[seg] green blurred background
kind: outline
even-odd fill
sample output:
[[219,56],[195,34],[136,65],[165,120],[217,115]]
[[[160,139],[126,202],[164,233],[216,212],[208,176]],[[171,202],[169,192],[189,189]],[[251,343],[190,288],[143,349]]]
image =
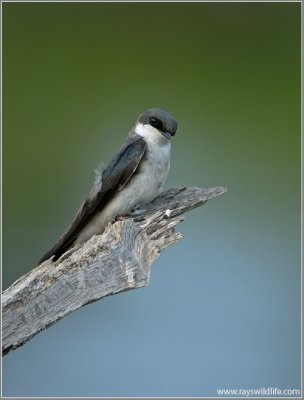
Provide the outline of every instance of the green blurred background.
[[3,3],[3,289],[32,268],[68,225],[91,186],[94,168],[101,162],[107,162],[123,142],[138,114],[151,107],[164,108],[176,117],[179,127],[173,142],[171,170],[166,187],[182,184],[204,186],[227,186],[229,190],[224,196],[189,214],[180,229],[186,237],[183,241],[164,252],[153,267],[150,287],[110,297],[77,311],[3,359],[3,392],[4,396],[216,396],[219,388],[300,387],[300,146],[301,140],[300,55],[300,3]]

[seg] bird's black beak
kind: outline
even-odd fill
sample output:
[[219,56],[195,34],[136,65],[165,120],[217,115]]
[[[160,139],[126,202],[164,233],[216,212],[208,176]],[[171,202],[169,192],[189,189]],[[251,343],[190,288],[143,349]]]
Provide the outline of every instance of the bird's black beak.
[[169,140],[171,140],[171,133],[167,131],[161,131],[161,132],[163,135],[164,136]]

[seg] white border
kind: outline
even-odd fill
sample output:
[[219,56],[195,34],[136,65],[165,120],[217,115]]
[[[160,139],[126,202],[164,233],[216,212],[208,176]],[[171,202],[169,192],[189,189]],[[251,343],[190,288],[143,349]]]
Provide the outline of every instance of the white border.
[[[1,6],[1,27],[3,26],[2,21],[2,4],[5,3],[139,3],[143,2],[152,3],[301,3],[301,71],[303,74],[303,2],[300,0],[239,0],[215,0],[211,1],[197,0],[149,0],[145,1],[139,0],[127,0],[123,1],[119,0],[107,0],[103,1],[97,0],[52,0],[48,1],[36,0],[29,1],[15,0],[0,0]],[[303,398],[303,323],[303,239],[304,217],[303,208],[304,204],[303,197],[303,158],[304,154],[303,145],[303,76],[301,73],[301,388],[302,397],[267,397],[267,399],[299,399]],[[163,398],[170,399],[257,399],[261,400],[263,397],[245,397],[237,396],[205,397],[110,397],[63,397],[66,399],[96,399],[100,398],[121,399],[132,399],[136,398],[151,399],[159,399]],[[1,185],[0,208],[0,217],[1,221],[0,236],[1,269],[0,273],[1,289],[2,294],[2,221],[2,172],[2,126],[2,89],[0,98],[1,116]],[[2,375],[1,373],[0,391],[1,399],[29,399],[33,398],[44,399],[57,399],[60,397],[2,397]],[[2,28],[1,31],[1,88],[3,87],[2,82]],[[0,337],[2,346],[2,331],[1,329]],[[2,308],[1,306],[0,315],[2,322]],[[2,356],[0,364],[2,370]]]

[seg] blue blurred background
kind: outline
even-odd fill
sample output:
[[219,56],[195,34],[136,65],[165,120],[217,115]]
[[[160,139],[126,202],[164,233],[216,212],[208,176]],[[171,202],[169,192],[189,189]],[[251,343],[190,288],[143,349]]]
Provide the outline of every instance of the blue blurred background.
[[101,162],[107,162],[123,142],[137,115],[149,107],[162,107],[175,116],[179,125],[173,144],[171,170],[166,188],[182,184],[206,187],[221,185],[230,189],[225,195],[188,214],[184,223],[178,227],[185,237],[180,243],[164,251],[153,267],[149,287],[109,297],[76,311],[3,359],[3,396],[216,396],[219,388],[256,388],[263,387],[300,388],[300,117],[300,3],[281,3],[3,3],[3,289],[31,269],[67,226],[91,187],[94,168]]

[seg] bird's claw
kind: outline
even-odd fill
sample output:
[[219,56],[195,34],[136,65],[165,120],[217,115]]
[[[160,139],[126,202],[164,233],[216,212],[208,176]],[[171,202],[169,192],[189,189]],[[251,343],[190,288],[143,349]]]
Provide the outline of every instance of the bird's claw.
[[141,215],[145,213],[146,211],[146,210],[142,204],[139,204],[135,206],[131,211],[129,215],[132,217],[136,217]]

